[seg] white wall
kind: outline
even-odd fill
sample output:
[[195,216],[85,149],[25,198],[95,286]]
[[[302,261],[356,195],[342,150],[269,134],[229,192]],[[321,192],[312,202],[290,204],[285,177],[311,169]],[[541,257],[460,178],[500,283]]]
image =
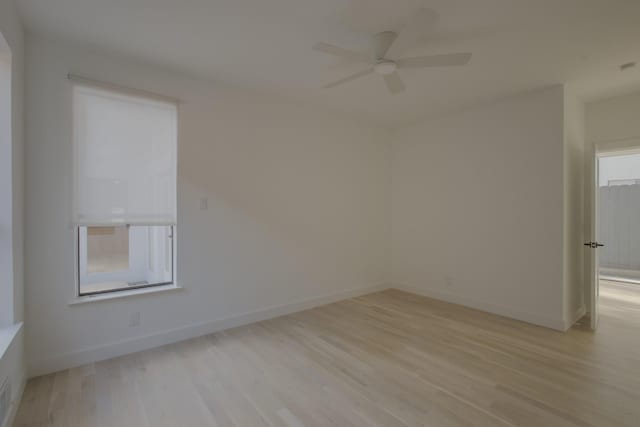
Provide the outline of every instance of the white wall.
[[[14,2],[10,0],[0,1],[0,32],[5,40],[11,52],[11,163],[11,209],[10,228],[12,235],[12,266],[2,266],[12,269],[12,283],[2,283],[2,285],[11,287],[12,312],[10,316],[14,324],[22,321],[24,312],[23,289],[23,133],[23,29]],[[21,393],[25,378],[25,367],[23,351],[23,329],[14,326],[4,334],[0,330],[0,335],[10,336],[14,337],[4,354],[0,354],[0,382],[7,376],[11,377],[14,405],[13,410]],[[7,203],[3,199],[0,203]]]
[[555,86],[401,129],[396,133],[392,150],[392,284],[406,289],[557,329],[565,329],[564,216],[565,212],[564,165],[564,88]]
[[[242,321],[248,321],[307,306],[299,302],[316,303],[370,290],[387,282],[386,248],[389,219],[388,133],[312,109],[294,105],[280,99],[200,81],[147,66],[31,37],[27,44],[26,208],[27,304],[27,345],[31,374],[37,374],[207,332]],[[73,231],[70,227],[72,154],[70,85],[65,77],[68,72],[179,97],[182,101],[179,112],[178,219],[178,278],[187,290],[72,306],[67,305],[74,291]],[[141,312],[141,327],[128,328],[129,314],[135,311]],[[199,210],[202,197],[208,197],[209,210]],[[241,316],[225,323],[216,321]]]
[[586,106],[586,120],[587,138],[592,143],[598,143],[629,139],[636,139],[640,140],[640,92],[635,92],[625,95],[606,99],[595,102],[588,103]]

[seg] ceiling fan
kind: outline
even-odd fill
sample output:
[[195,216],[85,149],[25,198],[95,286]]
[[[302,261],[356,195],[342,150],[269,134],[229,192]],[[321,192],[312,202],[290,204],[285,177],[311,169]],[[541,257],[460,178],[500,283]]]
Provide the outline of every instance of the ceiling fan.
[[388,89],[393,95],[405,90],[404,84],[397,71],[397,69],[459,66],[466,65],[469,61],[472,55],[471,53],[456,53],[414,57],[400,57],[410,46],[416,42],[420,35],[435,22],[437,16],[435,10],[423,8],[418,10],[409,20],[400,33],[386,31],[376,34],[373,38],[373,56],[325,43],[318,43],[313,46],[314,50],[358,62],[366,63],[370,66],[363,70],[327,84],[323,88],[331,88],[364,76],[374,73],[381,75]]

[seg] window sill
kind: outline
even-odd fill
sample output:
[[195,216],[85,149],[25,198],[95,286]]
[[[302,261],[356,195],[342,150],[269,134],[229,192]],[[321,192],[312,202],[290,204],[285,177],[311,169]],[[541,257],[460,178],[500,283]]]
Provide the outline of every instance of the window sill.
[[182,286],[174,283],[174,284],[163,285],[129,290],[120,291],[108,293],[76,297],[68,302],[69,306],[76,305],[111,300],[158,293],[171,291],[184,290]]
[[22,322],[9,326],[0,328],[0,359],[2,359],[5,353],[10,346],[16,336],[19,332],[23,325],[23,323]]

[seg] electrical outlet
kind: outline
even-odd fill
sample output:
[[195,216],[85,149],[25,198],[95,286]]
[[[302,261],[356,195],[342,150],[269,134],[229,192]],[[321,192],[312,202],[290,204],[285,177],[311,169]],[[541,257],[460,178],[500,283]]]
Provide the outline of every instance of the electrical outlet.
[[140,312],[133,312],[130,314],[129,323],[129,327],[136,327],[140,325]]
[[208,198],[204,197],[200,199],[200,210],[208,210]]

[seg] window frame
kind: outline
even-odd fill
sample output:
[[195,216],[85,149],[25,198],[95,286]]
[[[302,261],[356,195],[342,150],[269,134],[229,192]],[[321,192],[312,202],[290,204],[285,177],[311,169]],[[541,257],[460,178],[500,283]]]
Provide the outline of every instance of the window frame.
[[[70,224],[73,231],[74,264],[73,268],[74,274],[74,291],[68,305],[73,305],[114,299],[173,290],[183,290],[184,288],[178,281],[177,254],[178,250],[177,241],[178,232],[177,227],[177,211],[173,222],[167,223],[102,224],[80,223],[74,221]],[[136,285],[94,292],[82,293],[80,286],[80,227],[101,226],[105,225],[156,226],[162,225],[171,228],[171,281],[142,285]],[[154,101],[158,101],[175,105],[175,164],[176,181],[174,187],[176,208],[177,210],[177,195],[178,189],[177,174],[180,116],[179,106],[182,102],[179,98],[110,82],[97,80],[79,75],[67,73],[70,91],[76,86],[87,87],[123,95],[144,98]],[[74,193],[76,184],[75,167],[76,146],[73,150],[74,162],[74,174],[73,179]],[[75,116],[75,106],[72,101],[72,109]],[[74,195],[74,213],[76,200]]]

